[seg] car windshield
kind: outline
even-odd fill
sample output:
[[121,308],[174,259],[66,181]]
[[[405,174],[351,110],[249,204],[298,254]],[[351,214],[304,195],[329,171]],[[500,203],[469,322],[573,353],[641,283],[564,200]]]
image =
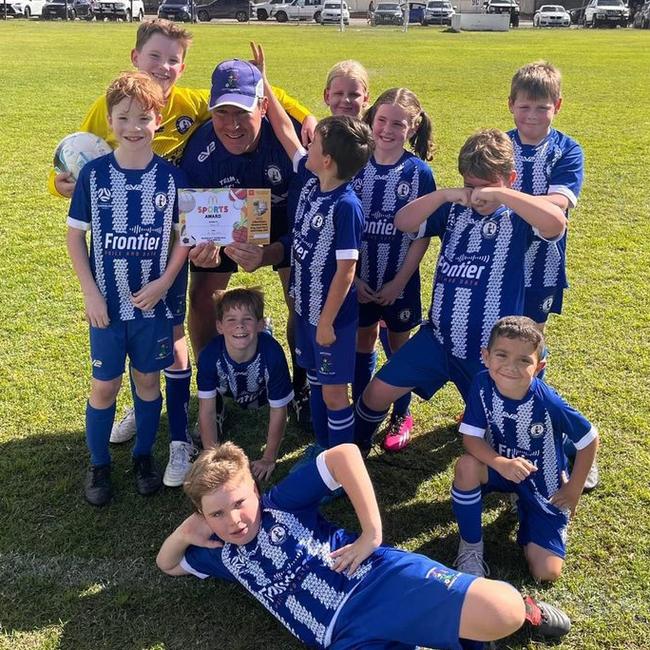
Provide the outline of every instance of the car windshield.
[[427,6],[429,7],[427,8],[445,8],[449,6],[449,3],[447,3],[439,1],[435,1],[433,2],[429,2]]
[[168,5],[181,6],[186,5],[188,0],[163,0],[163,5]]
[[398,10],[399,6],[398,4],[390,4],[380,3],[382,4],[378,4],[377,8],[378,10],[389,11],[393,11]]
[[542,12],[562,12],[562,14],[565,10],[564,7],[558,6],[552,6],[548,5],[550,6],[542,6],[540,10]]
[[597,6],[617,6],[619,7],[624,6],[622,0],[597,0]]

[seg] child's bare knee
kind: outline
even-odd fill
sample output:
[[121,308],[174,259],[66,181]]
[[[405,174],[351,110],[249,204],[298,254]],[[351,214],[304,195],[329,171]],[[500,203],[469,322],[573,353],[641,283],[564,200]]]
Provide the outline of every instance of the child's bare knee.
[[350,405],[348,394],[347,385],[323,385],[322,390],[324,403],[329,410],[342,410]]
[[465,454],[457,460],[455,467],[454,484],[461,489],[470,489],[480,484],[480,480],[482,465],[476,458],[468,454]]
[[121,385],[121,377],[120,377],[106,381],[93,379],[91,385],[91,393],[90,397],[91,405],[96,408],[106,408],[115,402]]
[[527,555],[529,570],[534,579],[539,581],[552,582],[558,579],[562,573],[563,565],[563,559],[546,551],[539,551],[539,549],[534,550],[529,548]]
[[534,565],[530,564],[529,569],[532,576],[535,580],[546,582],[552,582],[557,580],[560,576],[562,572],[562,566],[546,565]]

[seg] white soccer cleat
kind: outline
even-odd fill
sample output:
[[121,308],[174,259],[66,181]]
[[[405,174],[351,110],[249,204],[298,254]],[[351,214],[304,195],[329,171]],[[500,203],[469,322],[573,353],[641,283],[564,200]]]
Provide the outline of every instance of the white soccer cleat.
[[177,487],[182,485],[191,466],[191,462],[194,451],[194,447],[189,443],[178,441],[172,441],[170,444],[170,452],[169,461],[166,467],[163,478],[163,484],[168,487]]
[[113,444],[120,444],[130,440],[136,435],[136,429],[135,412],[133,408],[127,408],[121,420],[113,425],[109,441]]
[[583,490],[584,493],[588,493],[594,489],[599,485],[599,468],[595,459],[587,475]]

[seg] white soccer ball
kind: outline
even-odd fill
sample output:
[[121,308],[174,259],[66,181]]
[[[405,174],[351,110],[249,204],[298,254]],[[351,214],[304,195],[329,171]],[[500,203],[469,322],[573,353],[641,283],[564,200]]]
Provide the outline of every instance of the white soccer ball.
[[88,162],[111,152],[111,147],[101,138],[89,132],[79,132],[66,136],[57,146],[54,155],[54,167],[57,173],[66,172],[70,172],[76,181],[83,166]]

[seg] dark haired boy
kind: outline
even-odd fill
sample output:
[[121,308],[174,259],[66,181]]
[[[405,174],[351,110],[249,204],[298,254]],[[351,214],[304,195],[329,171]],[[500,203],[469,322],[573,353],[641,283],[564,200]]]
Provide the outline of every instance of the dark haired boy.
[[216,301],[216,327],[219,334],[201,351],[198,361],[197,381],[199,402],[199,425],[202,443],[205,449],[215,446],[220,441],[225,409],[223,398],[230,397],[244,409],[255,409],[269,405],[269,421],[266,447],[262,457],[251,463],[251,470],[256,479],[265,480],[272,474],[286,426],[287,406],[294,396],[285,355],[279,343],[264,328],[264,297],[261,291],[255,288],[236,288],[220,294]]
[[[531,574],[538,580],[554,580],[559,577],[564,563],[569,517],[574,514],[598,446],[598,433],[590,422],[537,377],[545,362],[542,358],[544,339],[531,318],[511,315],[496,322],[486,347],[481,351],[486,369],[474,378],[460,428],[466,452],[456,463],[452,497],[452,506],[459,525],[460,541],[456,565],[461,572],[485,576],[481,527],[482,496],[492,491],[516,493],[519,522],[518,543],[523,546]],[[563,446],[564,437],[569,438],[577,449],[575,463],[568,479],[568,463]]]
[[[296,358],[301,367],[306,369],[311,392],[310,399],[313,425],[318,446],[325,448],[352,441],[354,436],[354,413],[348,397],[348,385],[353,382],[358,318],[358,305],[354,279],[363,230],[363,215],[361,203],[349,182],[358,171],[364,167],[375,146],[369,127],[358,119],[342,116],[327,117],[317,124],[314,139],[306,155],[288,118],[269,90],[268,115],[277,137],[294,163],[298,189],[291,244],[285,237],[285,249],[291,248],[291,293],[294,302],[296,330]],[[264,55],[261,46],[253,45],[254,58],[263,75],[265,88],[270,88],[264,69]]]

